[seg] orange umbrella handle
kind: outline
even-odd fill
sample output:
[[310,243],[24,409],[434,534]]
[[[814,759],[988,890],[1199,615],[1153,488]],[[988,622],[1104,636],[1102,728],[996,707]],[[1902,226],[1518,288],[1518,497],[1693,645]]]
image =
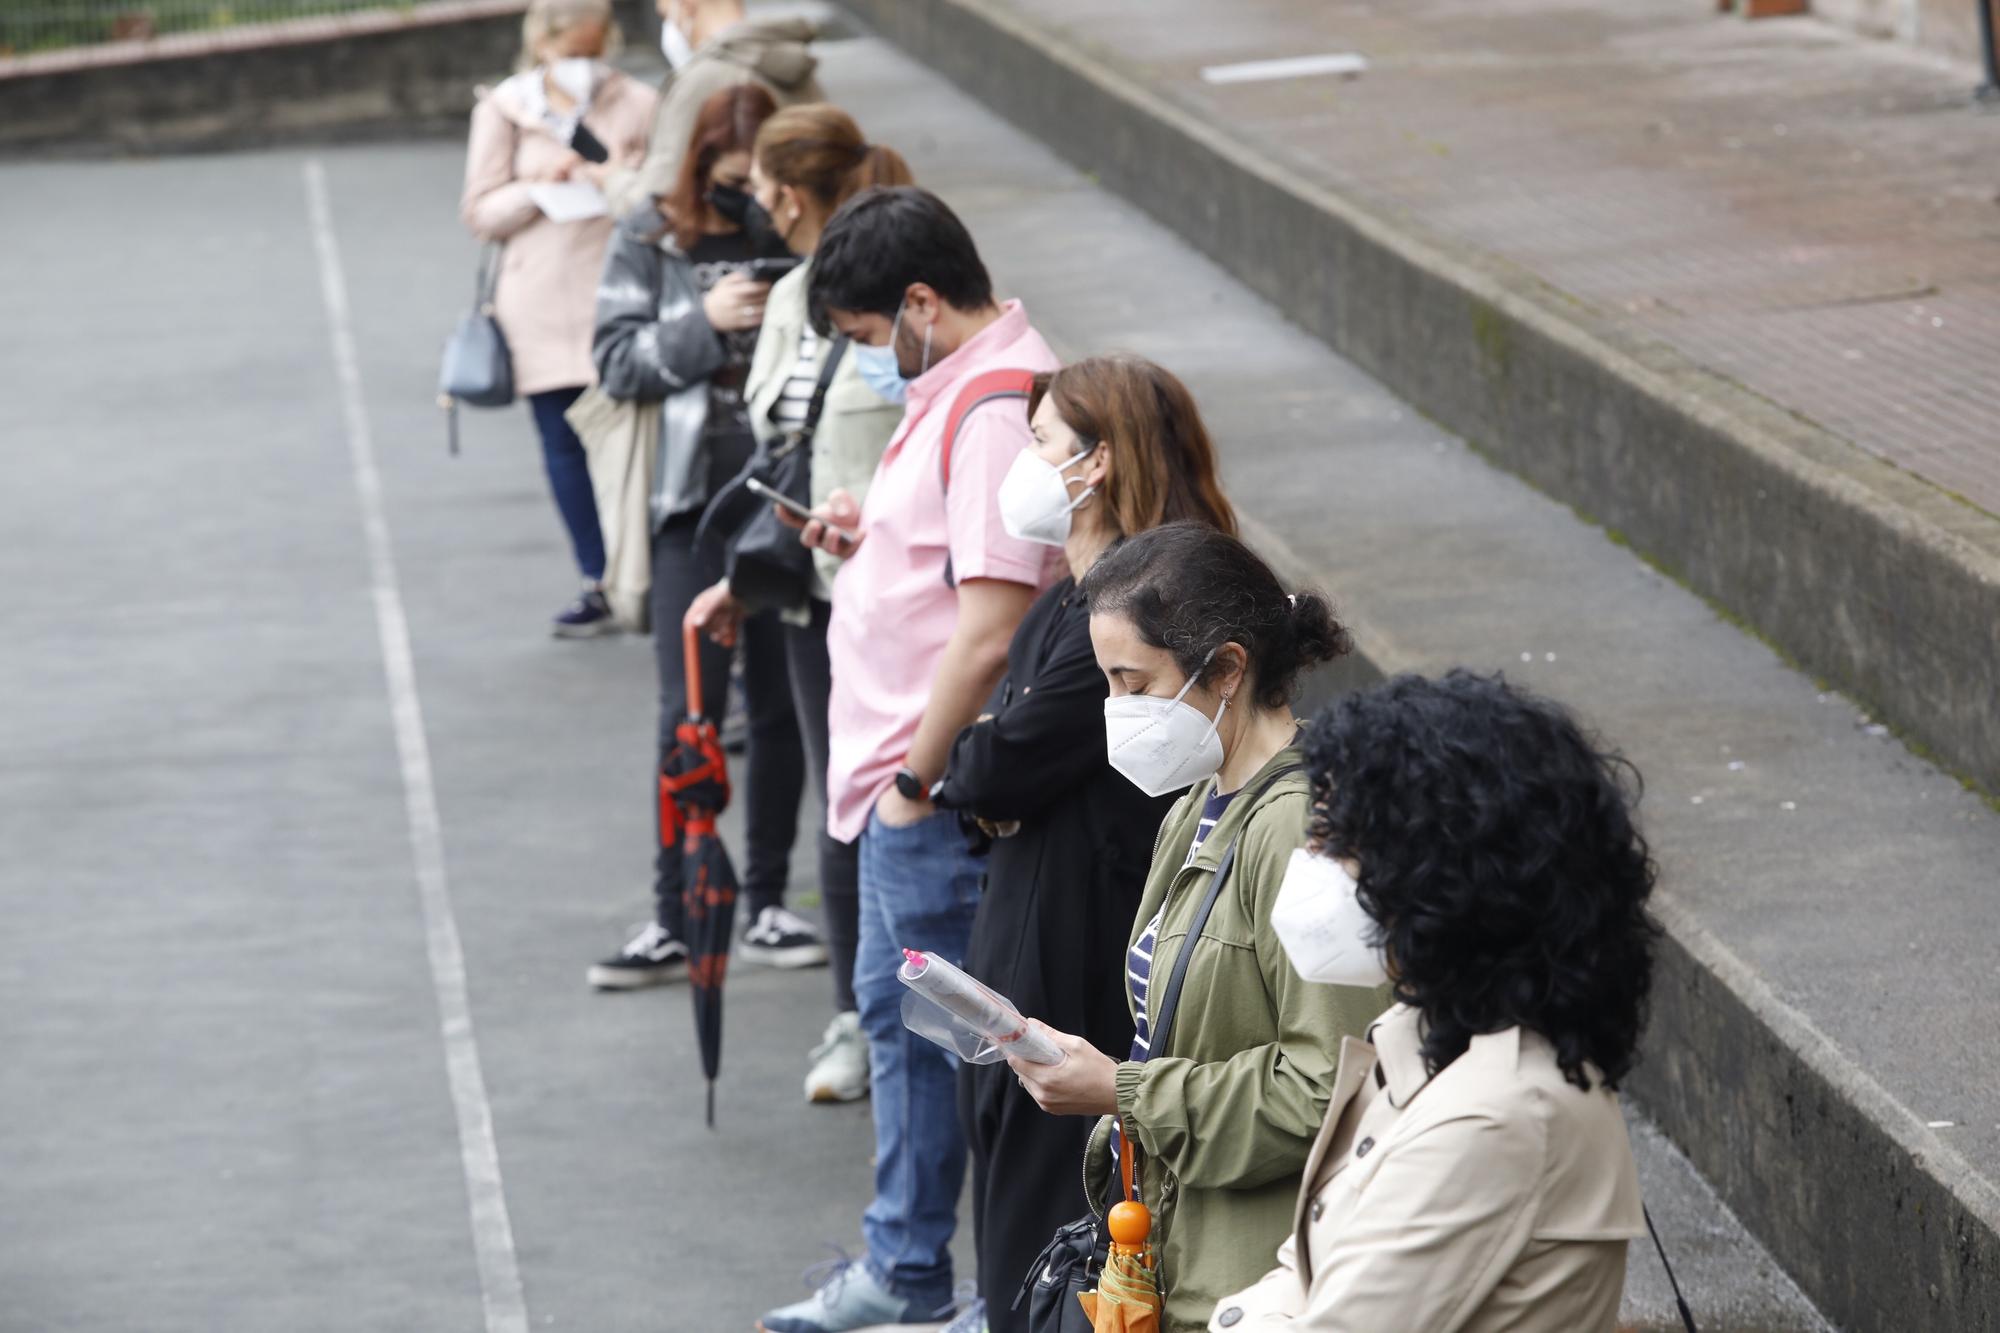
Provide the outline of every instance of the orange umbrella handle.
[[1138,1201],[1134,1188],[1134,1179],[1136,1148],[1128,1136],[1122,1136],[1119,1157],[1124,1195],[1126,1201]]
[[684,624],[684,666],[687,696],[687,714],[692,719],[702,718],[702,687],[700,657],[700,629],[694,623]]

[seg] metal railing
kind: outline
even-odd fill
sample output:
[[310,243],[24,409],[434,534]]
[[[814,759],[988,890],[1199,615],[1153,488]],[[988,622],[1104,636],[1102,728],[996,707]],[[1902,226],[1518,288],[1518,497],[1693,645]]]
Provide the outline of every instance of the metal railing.
[[423,0],[0,0],[0,55],[19,55],[81,45],[169,36],[173,34],[385,8],[407,10],[419,7]]

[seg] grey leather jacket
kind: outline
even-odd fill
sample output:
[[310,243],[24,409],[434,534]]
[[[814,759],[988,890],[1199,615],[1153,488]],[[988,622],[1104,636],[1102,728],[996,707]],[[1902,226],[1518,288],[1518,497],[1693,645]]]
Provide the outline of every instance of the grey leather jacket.
[[709,378],[729,361],[726,341],[708,321],[691,263],[664,235],[664,222],[651,202],[629,212],[614,232],[597,293],[592,356],[601,387],[613,399],[662,402],[661,429],[650,508],[654,530],[676,515],[699,512],[709,500],[703,444],[709,409]]

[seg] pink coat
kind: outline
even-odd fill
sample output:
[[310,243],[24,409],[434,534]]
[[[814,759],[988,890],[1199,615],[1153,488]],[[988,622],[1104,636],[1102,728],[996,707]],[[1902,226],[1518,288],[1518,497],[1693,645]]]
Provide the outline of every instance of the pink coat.
[[[461,210],[462,221],[480,239],[505,242],[494,310],[510,347],[517,392],[524,395],[593,383],[591,344],[597,288],[614,222],[609,216],[558,224],[544,217],[528,194],[530,182],[569,153],[504,84],[482,96],[472,116]],[[616,158],[643,152],[658,96],[652,89],[608,67],[592,98],[586,124]]]

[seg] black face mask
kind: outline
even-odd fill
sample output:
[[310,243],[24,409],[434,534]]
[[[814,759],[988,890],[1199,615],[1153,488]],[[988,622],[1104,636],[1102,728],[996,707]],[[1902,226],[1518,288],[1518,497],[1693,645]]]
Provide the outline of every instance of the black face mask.
[[717,184],[709,189],[708,202],[721,218],[741,228],[746,238],[759,253],[780,257],[790,252],[768,211],[753,195],[739,187]]

